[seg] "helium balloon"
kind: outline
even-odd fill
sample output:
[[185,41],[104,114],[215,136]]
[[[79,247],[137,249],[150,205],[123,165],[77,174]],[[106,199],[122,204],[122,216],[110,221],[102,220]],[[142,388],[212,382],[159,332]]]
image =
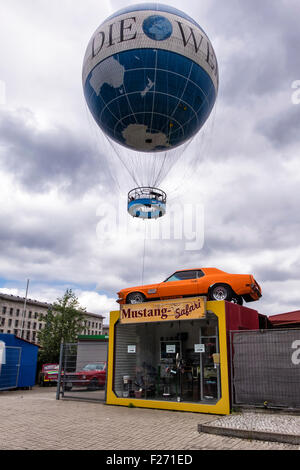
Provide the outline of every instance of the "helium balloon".
[[97,29],[89,42],[84,59],[82,75],[85,100],[97,124],[109,138],[127,148],[141,152],[155,152],[168,151],[183,144],[196,135],[208,118],[216,100],[218,89],[218,66],[216,56],[209,38],[197,22],[184,13],[172,7],[156,3],[148,3],[130,6],[118,11],[105,20]]

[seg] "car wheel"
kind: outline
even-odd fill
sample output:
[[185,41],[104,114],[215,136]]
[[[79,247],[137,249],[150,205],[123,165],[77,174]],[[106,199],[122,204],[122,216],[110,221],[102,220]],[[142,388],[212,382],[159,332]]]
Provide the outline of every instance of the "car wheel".
[[243,305],[243,298],[241,296],[234,294],[233,294],[232,298],[232,302],[237,304],[239,305]]
[[226,300],[230,302],[232,298],[232,294],[231,289],[229,286],[222,284],[216,284],[211,288],[209,296],[210,300],[221,301]]
[[99,389],[99,384],[97,379],[95,377],[89,384],[87,388],[89,389],[87,390],[91,390],[94,391]]
[[127,297],[126,303],[130,304],[134,304],[143,303],[145,300],[145,298],[143,294],[139,292],[132,292],[134,293],[130,293]]

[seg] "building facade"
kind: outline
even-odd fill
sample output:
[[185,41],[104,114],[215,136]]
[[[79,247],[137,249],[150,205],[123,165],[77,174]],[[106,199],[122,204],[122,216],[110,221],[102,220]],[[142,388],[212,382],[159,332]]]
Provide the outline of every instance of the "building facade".
[[[0,333],[14,334],[19,337],[37,344],[38,342],[38,332],[42,330],[45,324],[44,318],[52,304],[31,299],[26,299],[26,308],[24,311],[25,303],[25,298],[17,296],[4,294],[0,294]],[[103,334],[103,316],[88,312],[85,312],[82,328],[82,334],[89,335],[98,335]]]

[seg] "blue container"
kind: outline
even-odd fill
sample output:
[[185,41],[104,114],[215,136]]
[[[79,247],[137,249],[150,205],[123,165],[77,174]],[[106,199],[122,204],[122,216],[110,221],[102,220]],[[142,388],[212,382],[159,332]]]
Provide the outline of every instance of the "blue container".
[[4,345],[5,352],[2,356],[2,365],[0,362],[0,390],[16,388],[31,387],[35,385],[36,372],[37,366],[38,346],[34,344],[17,337],[12,334],[0,334],[0,347]]

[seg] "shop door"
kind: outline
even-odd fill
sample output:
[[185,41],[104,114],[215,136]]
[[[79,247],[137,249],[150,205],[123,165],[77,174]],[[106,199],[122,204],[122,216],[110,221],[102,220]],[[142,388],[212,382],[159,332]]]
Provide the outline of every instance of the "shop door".
[[202,352],[200,354],[200,401],[209,402],[215,400],[219,400],[221,396],[220,375],[220,369],[218,335],[207,336],[203,336],[200,331],[200,344]]
[[0,362],[0,390],[6,390],[16,388],[18,387],[18,381],[20,365],[21,357],[21,347],[16,347],[6,346],[5,351],[5,357],[2,364]]

